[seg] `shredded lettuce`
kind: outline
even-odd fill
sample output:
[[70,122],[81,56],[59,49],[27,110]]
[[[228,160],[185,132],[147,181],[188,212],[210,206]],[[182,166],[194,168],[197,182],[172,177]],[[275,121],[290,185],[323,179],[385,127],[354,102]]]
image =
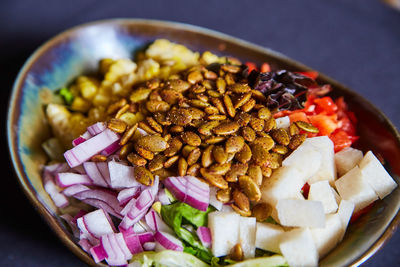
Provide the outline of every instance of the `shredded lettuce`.
[[68,105],[72,105],[71,104],[73,101],[74,97],[71,91],[67,88],[63,88],[59,90],[58,94],[63,97],[64,102]]

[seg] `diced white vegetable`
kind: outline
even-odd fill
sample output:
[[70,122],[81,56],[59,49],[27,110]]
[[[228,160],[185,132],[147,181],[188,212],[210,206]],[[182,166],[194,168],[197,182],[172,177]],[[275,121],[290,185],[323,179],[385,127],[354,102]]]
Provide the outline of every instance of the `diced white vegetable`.
[[339,243],[343,238],[344,236],[349,222],[353,213],[355,207],[354,203],[351,202],[346,200],[342,200],[339,205],[338,211],[337,213],[341,221],[342,229],[342,231],[339,237]]
[[303,200],[287,199],[282,199],[277,202],[276,208],[280,224],[284,226],[313,227],[325,227],[325,215],[323,206],[320,201]]
[[360,150],[349,147],[347,147],[340,151],[335,154],[335,162],[337,170],[338,175],[339,177],[343,175],[349,171],[357,165],[361,161],[363,157],[363,153]]
[[280,249],[283,255],[288,262],[289,266],[294,267],[301,266],[305,266],[310,267],[318,265],[318,253],[311,234],[310,229],[306,228],[292,230],[283,234],[280,245]]
[[134,167],[128,166],[124,164],[113,161],[109,161],[108,166],[110,174],[111,184],[112,188],[127,188],[129,187],[140,186],[140,182],[139,184],[135,179],[134,174]]
[[289,116],[285,116],[283,117],[282,117],[275,119],[277,127],[278,128],[282,128],[286,129],[289,128],[290,124],[290,120]]
[[296,168],[303,173],[304,177],[304,184],[308,178],[314,176],[320,168],[321,164],[321,153],[319,152],[311,146],[302,144],[295,150],[282,162],[282,166],[287,166]]
[[210,228],[212,239],[212,247],[211,249],[214,256],[217,257],[228,255],[232,247],[238,243],[239,239],[239,229],[240,215],[235,212],[220,212],[216,211],[208,214],[208,227]]
[[279,247],[282,235],[283,234],[285,233],[282,227],[278,225],[267,223],[259,223],[258,221],[257,225],[256,240],[256,247],[264,250],[273,252],[277,253],[281,253],[280,249]]
[[335,182],[336,187],[339,194],[342,199],[350,201],[355,204],[355,212],[367,206],[373,202],[378,199],[378,197],[372,188],[367,181],[363,179],[362,174],[358,166],[356,166]]
[[305,178],[304,173],[299,171],[297,168],[289,167],[282,167],[276,170],[275,170],[273,174],[269,179],[265,179],[262,188],[262,200],[274,207],[279,199],[304,199],[300,191],[303,186],[305,182]]
[[316,228],[310,229],[320,258],[321,258],[325,255],[332,249],[336,246],[342,233],[342,223],[338,214],[328,214],[326,217],[326,226],[323,228]]
[[368,151],[364,157],[361,161],[359,165],[364,180],[366,180],[380,198],[382,199],[393,191],[397,186],[396,182],[392,178],[385,169],[380,162],[371,151]]
[[338,207],[338,205],[335,198],[334,191],[331,186],[330,186],[328,181],[324,180],[326,181],[321,181],[311,184],[310,187],[308,198],[308,200],[320,201],[323,205],[324,211],[326,214],[335,213]]
[[334,158],[334,145],[330,138],[326,136],[317,136],[319,137],[307,138],[302,145],[309,145],[313,146],[316,150],[320,152],[321,156],[321,164],[319,169],[315,175],[308,180],[308,183],[311,184],[323,180],[328,180],[332,187],[337,176],[336,172],[336,168]]
[[239,228],[239,243],[241,244],[242,252],[243,250],[244,259],[254,258],[255,254],[256,231],[256,218],[254,217],[240,217]]

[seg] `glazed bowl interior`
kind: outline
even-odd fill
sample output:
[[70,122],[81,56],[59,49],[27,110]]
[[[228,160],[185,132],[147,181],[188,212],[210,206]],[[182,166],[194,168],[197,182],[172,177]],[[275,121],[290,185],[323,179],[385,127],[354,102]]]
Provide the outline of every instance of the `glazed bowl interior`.
[[[48,90],[53,91],[69,84],[78,75],[96,70],[100,59],[107,57],[116,58],[133,57],[136,51],[142,49],[155,39],[164,38],[183,44],[196,51],[209,50],[217,54],[234,56],[244,61],[250,61],[260,64],[266,61],[275,67],[299,71],[308,68],[278,53],[226,35],[193,26],[175,23],[145,20],[119,19],[91,23],[73,28],[53,38],[38,49],[28,60],[21,71],[15,83],[10,102],[8,118],[8,139],[12,160],[19,180],[24,191],[39,212],[64,243],[79,257],[90,265],[95,265],[94,261],[75,244],[75,240],[57,214],[57,210],[43,188],[41,180],[40,167],[47,162],[40,144],[50,136],[50,130],[44,118],[43,106],[49,102]],[[343,241],[320,262],[321,266],[346,266],[361,263],[379,249],[395,230],[399,221],[400,191],[398,187],[394,192],[383,200],[377,202],[370,211],[349,227]],[[360,138],[356,146],[364,151],[371,150],[385,159],[385,166],[399,185],[400,170],[400,150],[399,135],[393,125],[381,112],[362,97],[324,75],[320,75],[317,82],[331,84],[334,89],[332,93],[334,97],[343,96],[358,119],[357,129]]]

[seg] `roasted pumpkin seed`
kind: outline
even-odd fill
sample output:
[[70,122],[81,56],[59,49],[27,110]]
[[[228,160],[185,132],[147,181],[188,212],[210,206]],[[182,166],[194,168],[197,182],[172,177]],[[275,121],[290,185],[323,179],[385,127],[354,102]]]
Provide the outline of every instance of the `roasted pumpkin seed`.
[[147,160],[135,153],[129,153],[127,156],[127,160],[132,164],[136,166],[145,166],[147,164]]
[[144,167],[140,166],[138,166],[134,168],[134,173],[136,181],[137,181],[144,185],[149,186],[153,185],[154,179],[154,177],[152,173]]
[[223,189],[227,189],[228,187],[228,182],[223,179],[222,175],[217,175],[209,173],[205,168],[201,168],[200,171],[200,172],[204,179],[205,179],[212,185],[218,188]]
[[194,164],[198,161],[201,156],[201,150],[198,148],[196,148],[192,150],[187,157],[187,164],[190,166]]
[[273,139],[278,143],[285,146],[289,145],[290,141],[290,137],[288,133],[285,129],[279,128],[281,129],[276,129],[272,131],[270,133]]
[[224,122],[220,124],[213,129],[213,132],[218,135],[229,135],[233,134],[238,131],[239,127],[240,127],[238,123],[234,121],[232,122]]
[[231,201],[232,198],[231,193],[231,188],[226,188],[228,189],[219,189],[216,193],[216,199],[221,202],[223,203],[227,203]]
[[225,151],[228,153],[236,153],[240,151],[243,147],[244,143],[244,138],[240,136],[232,136],[226,141],[225,146]]
[[303,121],[296,121],[295,123],[297,127],[298,127],[303,130],[307,132],[314,133],[318,133],[319,131],[319,129],[311,124]]
[[261,199],[261,191],[259,187],[255,181],[249,176],[245,175],[241,176],[239,176],[239,179],[238,179],[240,187],[248,198],[249,200],[257,202],[258,201]]

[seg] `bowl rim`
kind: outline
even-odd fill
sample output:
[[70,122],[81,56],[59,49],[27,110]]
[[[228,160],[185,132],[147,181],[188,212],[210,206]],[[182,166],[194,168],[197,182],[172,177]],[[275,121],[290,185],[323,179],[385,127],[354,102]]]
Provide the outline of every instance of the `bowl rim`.
[[[89,265],[93,265],[94,263],[91,257],[76,245],[77,244],[64,233],[58,222],[39,200],[38,197],[34,194],[34,190],[24,172],[23,164],[18,152],[17,138],[14,138],[13,127],[13,123],[19,109],[17,100],[21,90],[22,81],[27,74],[27,71],[34,63],[53,43],[66,37],[72,32],[79,30],[79,29],[97,25],[118,24],[147,24],[153,26],[162,26],[180,30],[187,30],[230,41],[248,47],[252,50],[266,54],[274,55],[280,59],[288,62],[297,68],[305,70],[311,70],[309,67],[279,52],[221,32],[192,24],[172,21],[136,18],[113,18],[92,21],[76,25],[60,32],[43,43],[27,58],[15,79],[9,99],[7,115],[7,138],[10,158],[20,186],[32,205],[57,236],[76,256]],[[350,264],[352,266],[359,266],[370,258],[386,244],[396,230],[400,223],[400,213],[398,209],[396,214],[383,233],[372,245]],[[339,83],[325,74],[319,73],[322,78],[335,87],[339,86],[343,90],[359,98],[368,105],[386,122],[389,130],[400,144],[400,135],[396,127],[387,116],[366,98],[344,85]]]

